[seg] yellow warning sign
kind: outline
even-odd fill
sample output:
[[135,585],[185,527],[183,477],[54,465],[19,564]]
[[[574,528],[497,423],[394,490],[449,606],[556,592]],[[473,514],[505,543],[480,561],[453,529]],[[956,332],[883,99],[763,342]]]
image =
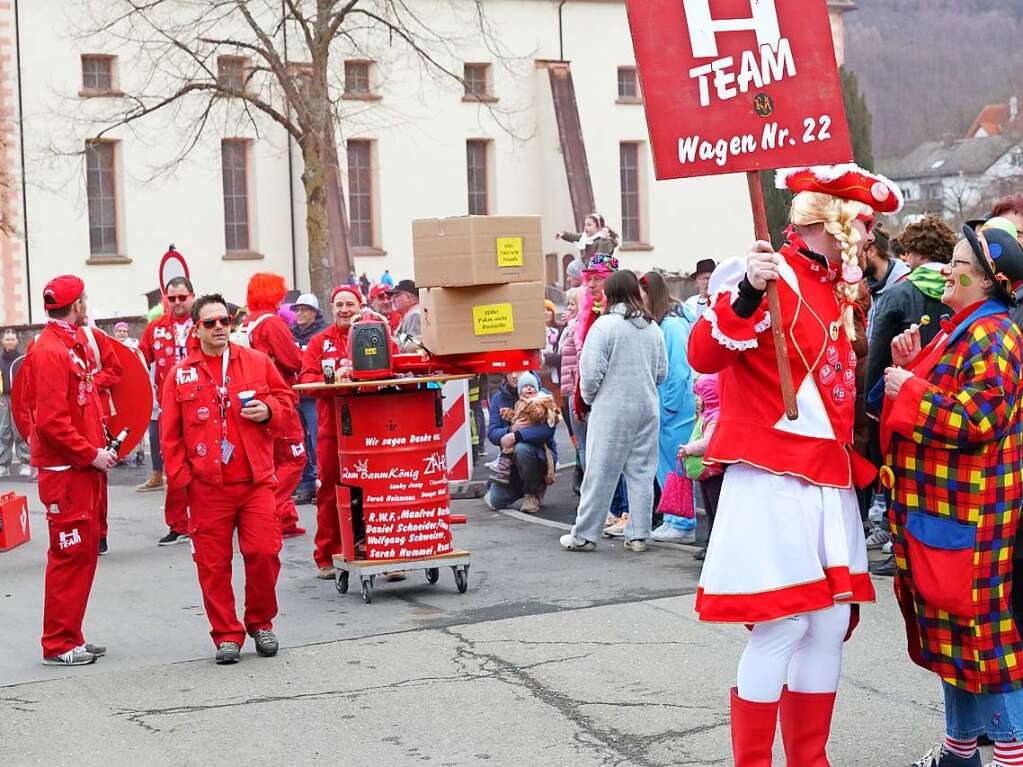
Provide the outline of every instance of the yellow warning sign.
[[496,237],[497,262],[498,267],[519,267],[524,265],[523,246],[523,241],[522,237]]
[[474,334],[478,336],[509,333],[514,332],[514,323],[513,308],[511,303],[473,306]]

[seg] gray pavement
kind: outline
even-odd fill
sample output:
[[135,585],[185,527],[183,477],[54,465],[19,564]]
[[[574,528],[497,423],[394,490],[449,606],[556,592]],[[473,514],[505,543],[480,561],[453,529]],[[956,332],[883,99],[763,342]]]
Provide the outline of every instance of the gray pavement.
[[[216,667],[188,546],[155,547],[163,528],[159,494],[138,495],[125,486],[111,489],[111,553],[101,562],[85,626],[90,641],[110,645],[109,656],[80,670],[39,665],[39,633],[45,545],[44,520],[36,497],[30,495],[34,540],[0,558],[0,765],[205,765],[228,761],[239,764],[640,765],[720,765],[729,763],[727,693],[746,634],[742,628],[699,624],[691,610],[699,566],[682,548],[661,544],[638,556],[607,542],[596,553],[570,554],[559,551],[556,541],[574,500],[558,483],[546,520],[486,510],[479,501],[459,501],[454,511],[469,515],[469,525],[456,529],[456,543],[474,554],[468,594],[458,595],[449,571],[432,587],[416,572],[403,584],[378,583],[376,602],[366,606],[355,592],[340,596],[330,582],[315,581],[310,536],[285,542],[279,591],[281,655],[274,659],[257,658],[248,644],[240,666]],[[868,608],[848,651],[830,755],[836,767],[907,765],[942,735],[940,688],[935,677],[909,664],[889,581],[878,580],[879,604]],[[303,521],[311,526],[313,507],[303,506]],[[241,584],[241,559],[236,560],[236,591]]]

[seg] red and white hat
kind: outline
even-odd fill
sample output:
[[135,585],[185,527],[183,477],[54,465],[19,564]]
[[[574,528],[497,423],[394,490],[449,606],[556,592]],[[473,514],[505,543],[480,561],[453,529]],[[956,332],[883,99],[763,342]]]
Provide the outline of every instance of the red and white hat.
[[878,213],[890,214],[898,212],[903,206],[903,195],[897,184],[882,175],[869,172],[852,163],[839,165],[792,168],[777,170],[775,184],[778,189],[788,189],[794,193],[805,192],[817,192],[848,200],[856,201],[868,206]]

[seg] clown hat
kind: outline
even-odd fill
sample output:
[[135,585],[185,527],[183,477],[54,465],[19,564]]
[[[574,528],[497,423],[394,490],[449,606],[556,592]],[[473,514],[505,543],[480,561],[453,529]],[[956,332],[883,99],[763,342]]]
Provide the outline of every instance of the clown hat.
[[605,276],[609,276],[618,271],[619,267],[618,259],[609,254],[600,253],[596,253],[591,259],[588,267],[583,269],[583,275],[589,275],[596,274]]
[[1003,218],[993,218],[975,227],[967,223],[962,230],[986,275],[1004,290],[1003,298],[1010,304],[1016,303],[1016,293],[1023,285],[1023,249],[1016,237],[1016,228],[1011,222]]

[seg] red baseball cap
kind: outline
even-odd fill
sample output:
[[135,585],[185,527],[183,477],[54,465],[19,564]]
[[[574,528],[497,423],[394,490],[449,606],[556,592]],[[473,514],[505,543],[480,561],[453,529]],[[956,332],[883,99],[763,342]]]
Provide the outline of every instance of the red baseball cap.
[[386,284],[378,283],[370,287],[368,299],[371,302],[383,296],[387,296],[390,289]]
[[74,275],[62,275],[54,278],[45,285],[43,292],[44,309],[49,310],[56,310],[69,306],[81,297],[84,292],[84,282],[78,277]]
[[343,292],[347,292],[354,296],[361,307],[363,304],[363,297],[360,289],[356,286],[346,284],[336,287],[331,294],[331,302],[333,305],[333,302],[339,293]]

